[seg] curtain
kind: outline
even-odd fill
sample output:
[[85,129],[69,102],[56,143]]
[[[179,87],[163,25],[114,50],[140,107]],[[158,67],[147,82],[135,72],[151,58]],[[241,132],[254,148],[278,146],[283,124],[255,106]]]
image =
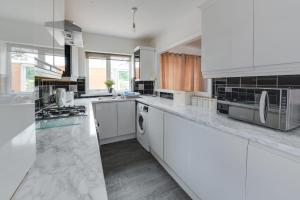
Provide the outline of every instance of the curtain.
[[162,89],[167,89],[185,91],[203,91],[203,79],[201,71],[201,59],[199,56],[180,54],[169,53],[161,54],[161,73],[160,81]]

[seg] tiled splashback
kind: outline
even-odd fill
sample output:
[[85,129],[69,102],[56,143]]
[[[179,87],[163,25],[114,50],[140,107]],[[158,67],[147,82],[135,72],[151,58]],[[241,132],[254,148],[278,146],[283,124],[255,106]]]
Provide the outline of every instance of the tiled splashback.
[[139,92],[141,94],[147,94],[152,95],[154,91],[154,81],[135,81],[134,86],[134,90],[135,92]]
[[36,79],[35,82],[35,103],[36,111],[41,109],[50,104],[55,103],[55,90],[58,88],[65,88],[67,92],[68,91],[74,91],[75,94],[77,94],[78,89],[77,82],[67,82],[52,80],[42,80]]
[[213,79],[213,96],[217,96],[217,88],[221,86],[222,87],[226,86],[229,87],[243,87],[264,88],[300,88],[300,75],[284,75],[280,76],[267,76],[245,77],[239,77],[221,78],[217,78]]

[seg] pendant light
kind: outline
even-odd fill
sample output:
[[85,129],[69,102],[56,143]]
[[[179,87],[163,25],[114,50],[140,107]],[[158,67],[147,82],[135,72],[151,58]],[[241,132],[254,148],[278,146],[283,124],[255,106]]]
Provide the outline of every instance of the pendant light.
[[133,32],[136,32],[135,15],[138,9],[137,7],[132,7],[131,11],[132,13],[133,18],[132,29]]

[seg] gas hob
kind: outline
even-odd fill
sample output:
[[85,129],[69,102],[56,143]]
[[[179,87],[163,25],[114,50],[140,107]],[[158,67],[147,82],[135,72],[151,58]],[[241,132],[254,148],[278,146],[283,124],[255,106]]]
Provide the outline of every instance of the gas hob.
[[42,110],[36,113],[35,116],[36,121],[43,120],[55,119],[62,118],[72,117],[81,116],[85,116],[86,114],[86,107],[84,106],[77,106],[59,107],[55,106],[53,107],[45,108]]

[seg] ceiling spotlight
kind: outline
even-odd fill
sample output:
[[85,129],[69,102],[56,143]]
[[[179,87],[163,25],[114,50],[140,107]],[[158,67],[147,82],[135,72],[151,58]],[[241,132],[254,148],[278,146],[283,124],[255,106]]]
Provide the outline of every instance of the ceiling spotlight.
[[132,13],[133,19],[132,28],[133,32],[136,32],[135,16],[136,13],[138,9],[137,7],[132,7],[131,11]]

